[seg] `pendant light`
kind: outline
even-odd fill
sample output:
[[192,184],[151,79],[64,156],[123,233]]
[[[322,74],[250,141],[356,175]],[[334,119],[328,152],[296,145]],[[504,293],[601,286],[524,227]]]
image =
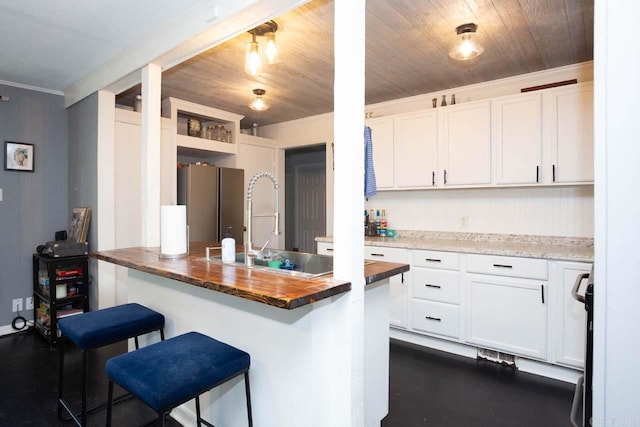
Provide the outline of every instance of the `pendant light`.
[[246,49],[245,66],[245,72],[252,76],[256,76],[262,73],[262,50],[261,46],[257,43],[256,38],[255,32],[251,32],[252,34],[252,41],[248,44]]
[[267,58],[268,64],[275,64],[278,60],[278,52],[277,47],[275,41],[275,31],[268,31],[264,35],[266,42],[265,54]]
[[268,109],[270,105],[265,101],[263,97],[266,92],[264,89],[253,89],[254,96],[250,98],[249,106],[252,110],[259,111],[263,111]]
[[476,32],[478,27],[475,23],[471,23],[461,25],[456,28],[456,33],[457,35],[456,42],[449,51],[449,56],[454,59],[459,60],[469,60],[477,57],[483,53],[484,49],[480,43],[479,38]]
[[248,31],[252,36],[252,41],[247,45],[245,61],[245,72],[251,76],[255,76],[262,73],[263,57],[263,46],[256,41],[256,36],[264,36],[265,40],[265,49],[266,59],[269,64],[275,64],[278,60],[278,52],[275,40],[275,34],[278,29],[278,24],[274,21],[268,21]]

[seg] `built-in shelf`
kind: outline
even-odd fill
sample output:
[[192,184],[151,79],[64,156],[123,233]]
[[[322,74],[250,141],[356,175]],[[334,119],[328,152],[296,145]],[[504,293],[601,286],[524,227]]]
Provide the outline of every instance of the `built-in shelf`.
[[[162,103],[162,114],[173,122],[174,130],[176,154],[180,157],[201,158],[237,155],[237,139],[240,132],[239,123],[243,116],[217,109],[174,98],[166,98]],[[225,130],[230,132],[230,142],[223,142],[218,140],[205,138],[207,127],[221,125]],[[196,119],[200,121],[201,127],[201,133],[200,137],[188,135],[188,119]]]
[[213,152],[227,154],[237,154],[237,145],[233,143],[228,143],[183,135],[178,134],[176,137],[178,154],[183,154],[196,157],[199,155],[209,155]]

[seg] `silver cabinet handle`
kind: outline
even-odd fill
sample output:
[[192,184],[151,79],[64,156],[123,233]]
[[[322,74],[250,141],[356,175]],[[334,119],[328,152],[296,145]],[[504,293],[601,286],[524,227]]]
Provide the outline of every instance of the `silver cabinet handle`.
[[424,285],[427,287],[440,289],[441,287],[440,285],[426,284]]
[[582,280],[588,278],[590,274],[588,273],[582,273],[584,274],[579,274],[576,279],[576,281],[572,289],[572,294],[573,298],[580,302],[585,303],[585,298],[584,296],[579,294],[578,291]]

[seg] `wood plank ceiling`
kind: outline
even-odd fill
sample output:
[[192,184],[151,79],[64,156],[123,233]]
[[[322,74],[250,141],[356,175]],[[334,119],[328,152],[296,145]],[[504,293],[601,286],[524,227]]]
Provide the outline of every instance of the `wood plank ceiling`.
[[[366,104],[372,104],[592,60],[593,56],[593,0],[368,0],[366,16]],[[249,127],[255,122],[261,126],[333,111],[333,21],[334,1],[313,0],[307,4],[275,19],[278,25],[276,40],[280,54],[279,63],[265,66],[263,76],[251,77],[244,73],[244,51],[252,35],[244,33],[164,72],[162,86],[162,98],[170,96],[244,115],[242,127]],[[472,61],[462,62],[448,58],[449,45],[455,40],[455,27],[468,22],[476,23],[485,48],[484,54]],[[262,112],[251,111],[247,105],[254,88],[263,88],[272,108]],[[116,102],[132,106],[133,95],[141,91],[139,85],[119,95]]]

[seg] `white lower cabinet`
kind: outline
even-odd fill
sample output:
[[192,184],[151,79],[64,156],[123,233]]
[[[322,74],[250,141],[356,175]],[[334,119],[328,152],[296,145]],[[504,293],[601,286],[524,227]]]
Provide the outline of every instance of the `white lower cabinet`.
[[[579,368],[584,368],[586,329],[586,313],[584,304],[573,298],[572,291],[577,279],[582,275],[590,272],[591,264],[570,262],[555,262],[556,304],[555,317],[556,326],[555,331],[555,362]],[[579,288],[579,294],[584,296],[587,279],[582,279]]]
[[546,359],[547,315],[547,281],[473,274],[468,274],[466,284],[466,341],[479,346],[540,359]]
[[[411,271],[398,275],[394,276],[390,278],[390,325],[396,327],[407,328],[407,305],[408,295],[407,288]],[[365,259],[408,264],[408,249],[369,246],[365,246],[364,250],[365,252],[364,257]]]
[[411,256],[411,327],[415,332],[431,334],[458,340],[461,336],[460,327],[460,254],[455,253],[421,250],[413,250]]
[[[390,326],[430,339],[437,339],[457,345],[495,350],[572,369],[582,369],[584,365],[586,315],[583,304],[574,299],[571,292],[579,276],[590,272],[592,264],[529,258],[370,246],[364,246],[365,259],[411,264],[410,271],[391,278],[390,297]],[[329,242],[318,242],[318,254],[332,255],[333,244]],[[586,286],[586,279],[582,279],[579,292],[583,296]]]

